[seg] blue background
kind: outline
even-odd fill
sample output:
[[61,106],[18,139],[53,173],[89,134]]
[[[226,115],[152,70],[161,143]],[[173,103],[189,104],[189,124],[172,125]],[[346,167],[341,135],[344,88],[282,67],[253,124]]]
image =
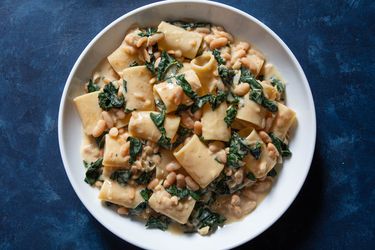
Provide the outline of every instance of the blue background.
[[[304,69],[310,84],[315,101],[318,126],[317,144],[312,167],[302,190],[290,209],[266,232],[241,248],[248,249],[375,249],[375,167],[374,110],[375,84],[374,80],[375,70],[375,5],[373,1],[348,0],[298,1],[265,0],[259,1],[232,1],[224,2],[247,12],[262,21],[277,33],[294,53]],[[103,1],[87,0],[65,1],[31,1],[1,0],[0,5],[0,148],[1,160],[0,188],[3,193],[0,197],[0,249],[18,249],[22,248],[45,249],[88,249],[135,248],[112,234],[102,226],[88,213],[75,194],[66,176],[58,149],[57,124],[59,103],[66,79],[75,61],[85,47],[97,33],[116,18],[151,1]]]

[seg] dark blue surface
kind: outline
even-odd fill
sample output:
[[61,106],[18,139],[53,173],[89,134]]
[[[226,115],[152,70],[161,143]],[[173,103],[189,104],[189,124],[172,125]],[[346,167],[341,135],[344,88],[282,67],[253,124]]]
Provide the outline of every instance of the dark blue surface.
[[[291,207],[270,229],[242,248],[247,249],[375,249],[375,132],[374,128],[375,116],[375,58],[375,5],[373,1],[361,1],[357,0],[295,1],[266,0],[262,1],[222,1],[247,12],[264,22],[280,36],[294,53],[304,69],[311,86],[316,106],[318,133],[316,149],[312,166],[304,187]],[[87,0],[63,1],[29,1],[1,0],[0,5],[0,87],[0,139],[1,165],[0,186],[2,193],[0,200],[0,249],[18,249],[22,248],[45,249],[84,249],[119,248],[132,249],[133,247],[112,234],[102,226],[88,213],[75,194],[66,176],[61,160],[58,147],[57,130],[58,106],[66,79],[77,57],[93,37],[103,28],[119,16],[152,1],[101,1]]]

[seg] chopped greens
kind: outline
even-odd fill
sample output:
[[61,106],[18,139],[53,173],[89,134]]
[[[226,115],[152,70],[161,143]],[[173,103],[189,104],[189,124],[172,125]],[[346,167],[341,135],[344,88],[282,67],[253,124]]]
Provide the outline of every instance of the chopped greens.
[[250,152],[253,157],[257,160],[261,159],[260,158],[261,152],[261,143],[257,141],[255,145],[252,147],[250,147]]
[[137,184],[141,185],[144,184],[148,184],[151,180],[153,176],[154,171],[150,171],[148,172],[142,172],[140,176],[136,179]]
[[98,85],[93,82],[92,79],[90,79],[87,85],[87,89],[88,93],[94,92],[99,90],[100,89]]
[[148,220],[146,224],[147,229],[159,229],[163,231],[167,230],[168,228],[169,223],[170,223],[169,219],[165,216],[151,216]]
[[262,85],[258,82],[248,69],[244,68],[246,67],[241,67],[241,71],[240,82],[244,82],[249,84],[252,90],[251,91],[249,95],[250,100],[252,100],[257,103],[261,105],[267,109],[271,112],[276,112],[278,111],[278,107],[276,102],[268,99],[264,96],[263,89]]
[[209,226],[210,227],[210,231],[214,230],[219,226],[223,225],[226,219],[225,217],[217,213],[211,211],[210,209],[206,208],[201,208],[198,214],[197,220],[198,219],[199,220],[198,227],[199,229],[205,227],[205,226]]
[[225,66],[221,65],[218,68],[218,73],[222,80],[225,85],[231,86],[233,83],[233,79],[235,75],[235,71],[227,68]]
[[173,196],[177,196],[178,198],[183,199],[187,198],[189,196],[196,200],[199,200],[200,196],[200,194],[191,190],[184,188],[184,189],[176,187],[176,185],[173,185],[168,188],[165,190]]
[[147,37],[151,36],[156,33],[158,33],[157,30],[157,28],[153,27],[149,27],[145,29],[146,30],[139,33],[138,32],[138,36],[143,37]]
[[127,184],[131,177],[131,171],[129,170],[117,170],[111,174],[110,179],[117,181],[120,185],[123,185]]
[[147,202],[151,196],[153,192],[153,191],[146,188],[142,190],[141,189],[140,195],[141,193],[142,198]]
[[171,56],[165,51],[162,51],[161,58],[160,63],[159,61],[158,68],[157,79],[160,81],[165,80],[167,72],[173,67],[177,67],[176,71],[183,66],[182,63],[181,63]]
[[200,27],[209,27],[210,25],[209,23],[199,22],[188,22],[177,20],[179,21],[174,21],[170,23],[177,26],[178,26],[185,29],[192,29]]
[[133,61],[130,65],[129,63],[129,67],[132,67],[139,66],[138,62],[137,61]]
[[177,134],[178,136],[176,140],[173,144],[173,147],[176,147],[182,143],[191,132],[192,131],[188,129],[180,126],[177,131]]
[[218,49],[214,49],[212,52],[212,53],[214,56],[216,60],[219,65],[224,65],[226,62],[225,61],[221,56],[221,54],[219,50]]
[[183,90],[186,96],[187,96],[193,100],[194,100],[198,97],[197,93],[195,93],[191,87],[191,86],[185,78],[185,76],[186,75],[182,74],[175,77],[176,79],[176,84],[180,86]]
[[127,141],[130,141],[130,156],[129,163],[131,164],[135,162],[138,155],[139,156],[142,152],[142,145],[143,145],[142,141],[134,137],[129,136],[127,139]]
[[229,167],[238,168],[242,166],[241,162],[245,157],[247,154],[251,152],[251,148],[247,144],[244,139],[239,136],[236,132],[233,132],[229,144],[229,152],[227,155],[227,164]]
[[237,114],[238,104],[232,104],[227,108],[226,113],[226,115],[224,119],[224,120],[227,125],[227,127],[230,127],[232,124]]
[[207,103],[209,103],[213,111],[214,110],[221,104],[221,103],[225,101],[227,97],[227,93],[223,91],[219,90],[217,94],[218,95],[208,94],[200,97],[196,97],[195,101],[191,108],[191,112],[193,113],[197,111],[197,110],[201,108]]
[[147,68],[151,73],[153,75],[157,74],[156,73],[155,66],[155,60],[156,60],[154,55],[153,54],[149,54],[150,56],[150,61],[145,61],[145,64]]
[[275,146],[282,157],[290,157],[292,154],[290,150],[289,149],[288,145],[284,143],[281,139],[277,137],[274,133],[270,133],[269,136],[271,137],[272,141],[272,142]]
[[129,209],[129,215],[133,215],[135,216],[139,215],[146,209],[148,205],[147,206],[147,202],[144,201],[137,205],[138,206],[132,209]]
[[153,122],[160,132],[161,132],[161,136],[158,141],[158,145],[159,145],[167,149],[169,149],[171,145],[171,141],[170,138],[168,138],[166,134],[166,130],[164,127],[164,123],[166,114],[164,109],[159,113],[150,113],[150,117]]
[[277,175],[277,171],[273,168],[268,172],[267,176],[274,177]]
[[250,171],[246,174],[246,176],[247,178],[252,181],[256,181],[256,178],[254,174]]
[[85,175],[85,182],[89,184],[89,185],[93,185],[99,178],[102,173],[102,168],[101,170],[103,158],[100,158],[94,162],[88,163],[85,161],[84,160],[84,165],[87,169]]
[[283,94],[285,90],[285,86],[283,82],[282,84],[282,81],[274,77],[271,78],[271,83],[277,90],[280,94]]
[[105,86],[102,93],[101,91],[98,96],[99,102],[99,106],[104,110],[108,110],[112,108],[120,108],[124,106],[124,97],[122,96],[117,96],[118,90],[119,89],[115,87],[111,81],[109,84],[105,85]]
[[108,134],[109,130],[107,130],[103,132],[100,136],[95,138],[95,140],[97,144],[100,149],[104,147],[105,141],[105,135]]

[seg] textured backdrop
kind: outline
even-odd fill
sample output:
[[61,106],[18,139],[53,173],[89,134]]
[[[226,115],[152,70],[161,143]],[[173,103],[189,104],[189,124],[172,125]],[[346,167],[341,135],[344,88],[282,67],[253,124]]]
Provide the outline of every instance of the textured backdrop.
[[[318,129],[316,149],[312,166],[304,187],[291,207],[271,228],[251,242],[240,248],[247,249],[375,249],[375,165],[375,126],[375,84],[374,80],[375,70],[375,5],[373,1],[345,0],[306,1],[302,0],[290,1],[271,0],[253,1],[231,1],[224,2],[251,14],[273,29],[286,43],[300,62],[310,83],[316,106]],[[9,0],[0,0],[0,155],[0,165],[3,170],[0,176],[0,188],[3,193],[0,198],[0,249],[24,248],[43,249],[90,249],[135,248],[115,236],[98,223],[87,211],[76,196],[65,174],[58,148],[57,129],[58,106],[67,76],[79,54],[98,32],[120,15],[152,1],[80,0],[73,1]]]

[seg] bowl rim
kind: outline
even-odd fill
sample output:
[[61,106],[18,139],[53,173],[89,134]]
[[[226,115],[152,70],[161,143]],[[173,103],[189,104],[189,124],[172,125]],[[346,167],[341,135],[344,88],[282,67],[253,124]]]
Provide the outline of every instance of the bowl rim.
[[306,170],[300,178],[301,181],[297,184],[298,186],[293,194],[288,194],[291,198],[289,203],[280,209],[277,215],[269,223],[265,225],[252,235],[236,241],[228,243],[225,247],[230,248],[236,247],[256,238],[262,233],[273,225],[286,211],[293,203],[300,192],[310,170],[313,157],[315,151],[317,127],[316,124],[316,112],[312,93],[306,76],[301,66],[293,53],[280,37],[266,25],[251,15],[239,9],[222,3],[203,0],[167,0],[165,1],[151,3],[137,8],[124,14],[113,21],[99,32],[89,43],[81,53],[72,68],[66,81],[60,102],[58,118],[58,137],[60,153],[63,163],[65,171],[72,186],[76,194],[80,200],[93,217],[104,227],[121,239],[138,247],[147,248],[149,246],[139,241],[124,237],[108,226],[92,208],[85,203],[81,193],[80,194],[78,186],[74,181],[73,176],[68,166],[67,156],[63,144],[63,130],[64,110],[67,93],[72,81],[74,75],[83,58],[85,57],[87,53],[95,44],[102,35],[122,20],[132,15],[150,8],[161,5],[166,5],[176,3],[196,3],[214,6],[226,9],[237,13],[245,17],[258,25],[273,37],[282,47],[288,55],[299,72],[302,78],[302,84],[305,89],[308,99],[307,101],[312,111],[312,126],[313,130],[311,131],[313,140],[312,149],[310,155],[305,156],[309,165]]

